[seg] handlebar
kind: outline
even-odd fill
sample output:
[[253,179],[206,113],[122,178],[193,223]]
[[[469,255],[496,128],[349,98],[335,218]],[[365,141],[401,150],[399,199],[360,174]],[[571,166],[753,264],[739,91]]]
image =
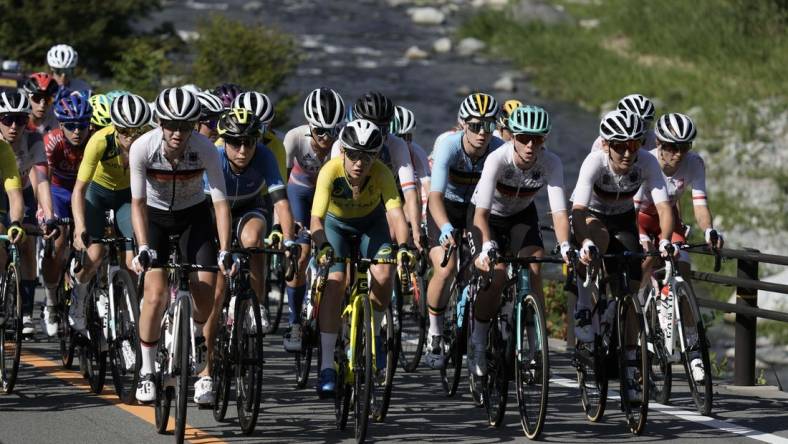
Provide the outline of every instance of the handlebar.
[[459,235],[461,234],[461,230],[456,229],[453,230],[451,235],[454,240],[454,244],[450,245],[448,249],[445,250],[443,258],[441,262],[441,267],[445,267],[448,263],[449,259],[454,252],[458,248],[457,244]]

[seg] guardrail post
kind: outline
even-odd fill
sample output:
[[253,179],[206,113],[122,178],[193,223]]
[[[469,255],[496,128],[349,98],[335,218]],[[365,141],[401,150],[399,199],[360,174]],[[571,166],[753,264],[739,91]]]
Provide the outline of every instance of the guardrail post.
[[[756,316],[737,314],[735,322],[735,348],[734,371],[734,385],[743,386],[751,386],[755,384]],[[737,259],[737,277],[743,279],[758,280],[758,261]],[[737,305],[742,305],[757,308],[757,290],[737,287]],[[759,252],[759,250],[746,248],[746,251]]]

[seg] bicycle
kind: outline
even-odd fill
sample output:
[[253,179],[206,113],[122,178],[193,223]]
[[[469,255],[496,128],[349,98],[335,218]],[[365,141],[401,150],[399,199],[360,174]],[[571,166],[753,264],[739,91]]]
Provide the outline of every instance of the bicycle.
[[[587,266],[584,286],[592,285],[592,291],[596,291],[592,315],[598,317],[599,327],[593,343],[583,343],[577,340],[573,363],[576,369],[581,395],[581,402],[587,419],[593,422],[600,421],[605,411],[608,393],[608,375],[607,364],[609,359],[617,359],[620,384],[620,395],[621,409],[625,415],[628,427],[633,434],[640,435],[644,430],[647,418],[650,386],[649,379],[650,368],[645,323],[642,306],[634,293],[629,290],[629,279],[624,265],[618,267],[621,271],[612,275],[606,272],[602,259],[625,261],[643,258],[643,254],[631,252],[600,254],[595,250],[591,264]],[[626,358],[627,350],[635,352],[635,359]],[[606,286],[614,299],[607,300]],[[635,375],[627,375],[627,370],[634,367]],[[633,390],[637,395],[630,400],[629,390]],[[576,268],[577,261],[576,257],[573,262]]]
[[[268,276],[266,280],[266,296],[263,301],[266,312],[268,327],[264,333],[274,334],[278,330],[281,320],[285,304],[286,287],[287,275],[286,264],[282,259],[280,255],[273,255],[268,263]],[[278,225],[273,227],[271,238],[271,247],[280,246],[283,240],[283,236],[275,234]],[[281,234],[281,227],[278,230]]]
[[[406,372],[414,372],[419,364],[424,350],[427,334],[428,318],[426,284],[429,279],[428,274],[428,245],[422,245],[422,250],[417,256],[417,264],[414,270],[410,271],[408,281],[409,285],[402,287],[396,292],[393,307],[397,310],[395,314],[396,325],[399,331],[397,335],[398,339],[398,356],[401,362],[402,369]],[[422,232],[422,239],[426,240],[426,233]]]
[[22,305],[20,286],[19,266],[20,262],[19,252],[16,244],[10,242],[10,238],[2,233],[0,240],[6,244],[7,253],[7,263],[5,269],[5,274],[0,283],[0,356],[0,377],[4,393],[12,394],[16,381],[20,362],[23,336]]
[[[670,398],[672,383],[672,364],[680,359],[684,366],[692,397],[700,415],[710,415],[713,400],[711,368],[709,358],[709,345],[696,297],[691,285],[678,274],[677,259],[671,254],[664,265],[664,278],[658,280],[653,275],[646,296],[644,313],[649,352],[651,356],[651,378],[654,398],[658,403],[667,404]],[[681,249],[705,247],[706,243],[694,245],[681,245]],[[646,253],[647,256],[659,256],[659,253]],[[703,377],[697,377],[701,372]]]
[[[189,274],[198,271],[219,272],[218,266],[205,266],[183,263],[178,242],[181,235],[172,235],[168,238],[170,255],[168,263],[162,268],[168,269],[168,278],[170,297],[161,321],[162,340],[158,340],[158,346],[155,377],[156,396],[155,401],[155,423],[157,432],[161,434],[166,432],[172,400],[176,399],[174,435],[177,443],[183,443],[185,433],[189,384],[192,374],[198,374],[197,345],[195,338],[192,314],[193,308],[193,301],[189,286]],[[258,310],[254,321],[261,326]]]
[[319,307],[328,277],[330,264],[324,263],[315,267],[313,255],[306,271],[306,281],[309,283],[302,308],[301,322],[302,340],[301,350],[294,354],[296,377],[296,387],[300,389],[304,388],[308,381],[311,365],[313,349],[317,348],[319,354],[319,340],[320,336],[319,323]]

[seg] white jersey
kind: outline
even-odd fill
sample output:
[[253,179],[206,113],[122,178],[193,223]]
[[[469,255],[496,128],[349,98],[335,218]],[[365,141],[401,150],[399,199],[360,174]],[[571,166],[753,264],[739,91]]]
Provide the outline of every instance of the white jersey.
[[421,146],[415,142],[410,142],[408,145],[412,163],[417,180],[427,179],[428,181],[430,177],[430,166],[427,154]]
[[[671,205],[677,205],[681,196],[686,189],[688,185],[691,186],[692,194],[693,206],[707,206],[705,179],[705,165],[701,156],[692,151],[688,151],[681,161],[676,171],[672,176],[668,176],[663,173],[663,179],[665,180],[668,197]],[[649,193],[645,193],[641,187],[634,199],[637,207],[643,212],[654,215],[658,214]],[[659,150],[655,149],[649,152],[656,157],[659,155]]]
[[314,151],[312,144],[312,137],[309,125],[302,125],[288,131],[284,138],[283,143],[286,153],[286,161],[287,167],[290,171],[289,182],[306,187],[313,188],[315,187],[318,174],[320,169],[329,157],[328,153],[324,153],[322,157],[318,153]]
[[538,191],[546,186],[551,212],[567,211],[564,187],[562,163],[558,156],[544,148],[537,152],[534,164],[526,171],[516,166],[514,158],[515,154],[512,142],[507,142],[488,156],[484,164],[480,179],[473,194],[471,201],[477,208],[489,209],[492,214],[499,216],[511,216],[527,208],[533,202]]
[[[186,148],[177,163],[173,165],[164,155],[165,142],[161,128],[156,128],[139,137],[131,146],[129,163],[132,198],[146,199],[148,206],[163,210],[174,211],[185,209],[201,203],[205,200],[204,190],[208,191],[214,203],[226,200],[226,189],[224,177],[219,161],[217,149],[208,138],[195,132],[191,134]],[[204,174],[208,183],[204,183]]]
[[[646,132],[645,141],[641,148],[649,151],[655,149],[657,140],[653,129]],[[601,137],[597,137],[592,146],[591,151],[595,151],[602,150],[602,143],[603,139]]]
[[607,215],[621,214],[634,209],[634,203],[633,198],[642,185],[651,196],[653,202],[658,203],[669,201],[664,178],[657,160],[653,155],[644,149],[639,149],[636,159],[629,171],[623,174],[618,174],[614,172],[609,164],[609,155],[603,151],[594,151],[589,153],[581,166],[576,186],[571,199],[574,205],[580,205],[586,207],[595,212]]
[[[403,192],[416,188],[416,182],[414,170],[410,157],[410,151],[405,141],[398,136],[388,135],[380,152],[379,158],[392,172],[399,181],[399,185]],[[332,147],[331,154],[332,158],[340,156],[341,143],[338,139]]]

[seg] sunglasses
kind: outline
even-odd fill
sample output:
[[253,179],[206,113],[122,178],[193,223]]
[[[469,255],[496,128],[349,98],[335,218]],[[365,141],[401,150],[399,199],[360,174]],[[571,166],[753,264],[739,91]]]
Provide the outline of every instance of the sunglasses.
[[336,139],[339,132],[339,127],[328,128],[316,127],[312,127],[312,130],[317,138],[325,139],[327,138]]
[[189,132],[193,130],[195,125],[193,121],[184,121],[166,120],[162,119],[160,122],[160,126],[164,129],[174,132]]
[[466,122],[467,129],[476,134],[478,134],[484,129],[486,133],[490,134],[496,129],[496,125],[495,121],[491,120],[483,120],[485,121],[471,122]]
[[127,128],[115,127],[118,134],[127,138],[136,138],[147,131],[145,127]]
[[244,146],[248,148],[256,146],[257,139],[254,137],[224,137],[223,139],[227,145],[231,145],[233,147],[239,147]]
[[514,137],[517,142],[523,145],[526,145],[532,141],[533,145],[540,146],[544,143],[545,137],[540,135],[526,134],[520,133],[522,134],[515,134]]
[[628,151],[633,154],[637,152],[641,148],[642,144],[642,140],[630,140],[623,142],[613,141],[609,142],[609,147],[614,151],[620,155],[624,155]]
[[64,68],[66,69],[60,68],[56,68],[51,71],[56,75],[71,75],[74,71],[73,69],[69,68]]
[[45,94],[39,93],[35,93],[30,95],[30,98],[31,102],[37,103],[46,102],[50,102],[51,100],[51,96]]
[[345,155],[350,161],[354,163],[360,161],[363,163],[370,163],[373,159],[377,157],[377,153],[373,154],[368,153],[356,150],[350,150],[346,149],[343,150]]
[[25,114],[7,114],[0,117],[0,121],[4,125],[10,127],[14,124],[18,127],[22,126],[27,124],[28,120],[28,116]]
[[62,123],[64,129],[72,132],[78,130],[83,130],[87,128],[90,124],[90,122],[88,121],[83,121],[81,122],[74,122]]
[[670,143],[662,142],[661,149],[670,153],[674,154],[679,152],[683,154],[687,153],[692,147],[692,142],[676,143]]

